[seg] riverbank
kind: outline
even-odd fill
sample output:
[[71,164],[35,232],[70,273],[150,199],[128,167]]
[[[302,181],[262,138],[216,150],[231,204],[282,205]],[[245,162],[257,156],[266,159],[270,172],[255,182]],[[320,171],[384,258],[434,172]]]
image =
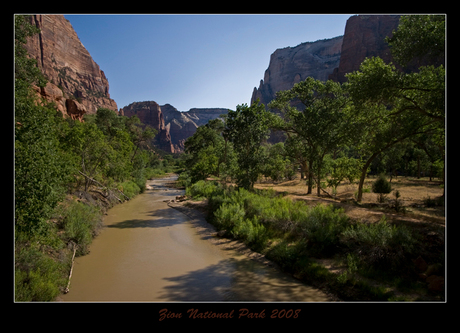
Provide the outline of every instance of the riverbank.
[[[226,237],[222,232],[218,232],[216,228],[206,220],[207,200],[196,201],[192,201],[179,202],[169,202],[168,205],[184,214],[190,218],[190,222],[202,238],[209,240],[214,245],[224,250],[230,250],[235,251],[253,261],[275,269],[283,274],[289,274],[281,268],[279,264],[269,259],[264,255],[253,250],[242,241],[232,238]],[[327,301],[342,301],[321,284],[318,284],[314,286],[320,289],[327,297]],[[292,276],[296,279],[296,275]]]
[[[190,186],[187,192],[193,199],[181,204],[196,208],[219,230],[218,235],[227,237],[232,240],[236,239],[275,262],[298,279],[326,290],[343,300],[352,301],[360,300],[365,301],[440,301],[444,300],[443,253],[443,233],[436,224],[415,223],[403,222],[390,214],[388,222],[380,212],[381,220],[373,223],[364,223],[347,215],[351,210],[333,205],[309,205],[301,200],[293,201],[273,191],[252,193],[224,187],[213,181]],[[370,209],[368,213],[373,216],[376,212]]]

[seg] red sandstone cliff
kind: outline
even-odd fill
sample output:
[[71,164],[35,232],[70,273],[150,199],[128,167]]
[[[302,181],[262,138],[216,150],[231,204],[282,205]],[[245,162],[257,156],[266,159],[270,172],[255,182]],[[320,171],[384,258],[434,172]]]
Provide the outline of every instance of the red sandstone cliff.
[[328,78],[341,83],[346,81],[345,74],[358,70],[361,63],[367,57],[378,56],[388,63],[393,61],[389,47],[384,38],[392,35],[392,31],[397,29],[399,23],[400,15],[358,15],[350,17],[347,21],[344,34],[339,65]]
[[121,109],[120,108],[120,113],[126,116],[130,117],[136,115],[140,120],[143,124],[148,125],[158,131],[158,133],[155,138],[155,144],[161,149],[167,152],[175,153],[176,151],[171,141],[171,136],[169,132],[169,126],[168,129],[165,125],[163,114],[160,107],[156,102],[152,101],[146,101],[144,102],[135,102]]
[[41,30],[39,34],[31,37],[26,47],[29,55],[37,60],[38,65],[45,76],[49,81],[45,88],[39,89],[40,94],[50,101],[54,101],[60,111],[74,118],[81,119],[84,113],[95,113],[101,107],[117,111],[117,105],[114,100],[110,98],[108,81],[104,73],[94,61],[89,53],[80,41],[70,22],[65,19],[63,15],[31,15],[30,22]]

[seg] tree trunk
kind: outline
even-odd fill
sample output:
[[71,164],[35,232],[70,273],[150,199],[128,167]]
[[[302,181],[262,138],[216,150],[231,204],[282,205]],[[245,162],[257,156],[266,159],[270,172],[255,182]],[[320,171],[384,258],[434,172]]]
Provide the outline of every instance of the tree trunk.
[[320,197],[321,185],[321,163],[319,163],[317,171],[317,196]]
[[311,171],[312,171],[312,167],[313,161],[309,161],[308,176],[308,187],[307,194],[311,194],[312,193],[313,175]]
[[306,161],[302,161],[300,164],[301,172],[301,179],[306,179],[306,175],[308,172],[308,166]]
[[421,169],[420,160],[420,156],[418,156],[417,159],[417,179],[420,179],[421,175]]
[[368,160],[363,167],[362,172],[361,170],[361,175],[358,188],[358,196],[357,201],[360,202],[362,201],[362,194],[363,186],[367,171],[368,167],[369,167],[373,160],[379,153],[374,153]]

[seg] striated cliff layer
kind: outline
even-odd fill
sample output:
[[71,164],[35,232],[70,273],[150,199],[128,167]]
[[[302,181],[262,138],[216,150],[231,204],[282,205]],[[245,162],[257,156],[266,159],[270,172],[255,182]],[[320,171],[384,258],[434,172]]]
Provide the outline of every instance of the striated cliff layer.
[[289,47],[281,49],[277,49],[271,56],[269,66],[265,72],[264,79],[260,81],[259,88],[254,88],[251,100],[251,104],[259,98],[261,103],[266,104],[275,98],[276,92],[289,89],[296,83],[304,80],[309,76],[319,80],[327,80],[334,68],[338,67],[341,54],[343,36],[339,36],[334,38],[303,43],[295,47]]
[[45,88],[36,90],[49,101],[54,101],[61,112],[70,116],[75,119],[81,119],[84,113],[95,113],[101,107],[117,111],[117,103],[110,97],[108,80],[103,72],[80,41],[70,22],[62,15],[31,15],[30,22],[41,30],[39,34],[30,38],[26,47],[29,55],[37,60],[38,65],[45,76],[49,81]]
[[171,141],[171,136],[168,128],[166,128],[164,118],[162,111],[160,107],[156,102],[152,101],[146,101],[142,102],[135,102],[128,105],[121,109],[119,114],[130,117],[136,115],[140,120],[143,124],[148,125],[158,131],[154,143],[161,149],[167,152],[175,153],[176,151]]
[[389,47],[384,38],[392,35],[392,31],[397,29],[399,23],[400,15],[359,15],[350,17],[347,21],[344,34],[339,65],[328,78],[341,83],[346,81],[345,74],[358,70],[360,65],[365,58],[369,57],[378,56],[388,63],[393,61]]

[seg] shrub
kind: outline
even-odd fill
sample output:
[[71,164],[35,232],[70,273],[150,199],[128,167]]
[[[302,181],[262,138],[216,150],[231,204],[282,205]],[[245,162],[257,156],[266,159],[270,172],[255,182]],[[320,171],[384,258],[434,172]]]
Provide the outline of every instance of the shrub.
[[215,221],[218,227],[225,230],[231,231],[235,225],[239,225],[243,220],[245,216],[245,212],[243,208],[240,204],[236,203],[224,203],[214,212]]
[[326,255],[331,253],[339,244],[339,236],[349,224],[349,219],[344,213],[343,209],[336,209],[331,205],[322,205],[320,204],[310,208],[306,217],[299,225],[302,235],[308,240],[308,246],[315,255]]
[[140,193],[142,191],[141,190],[138,185],[134,182],[130,180],[122,183],[118,186],[118,189],[122,191],[124,194],[130,198],[131,198]]
[[196,199],[203,198],[210,198],[211,196],[223,193],[223,189],[222,185],[214,181],[208,181],[200,180],[187,188],[186,190],[186,194]]
[[28,302],[31,301],[52,301],[60,293],[60,289],[65,285],[66,280],[64,271],[66,265],[56,261],[46,255],[38,249],[34,247],[28,247],[17,250],[15,261],[15,300]]
[[92,242],[92,238],[96,235],[97,229],[101,223],[101,213],[99,209],[94,206],[87,205],[80,202],[72,201],[63,211],[63,220],[64,238],[67,242],[72,241],[78,246],[77,254],[81,255],[87,253],[89,244]]
[[300,269],[300,268],[297,262],[305,257],[303,256],[305,249],[305,242],[302,240],[295,242],[289,242],[286,240],[282,240],[268,250],[265,257],[276,262],[283,268],[289,271],[293,271],[294,268]]
[[385,270],[396,270],[401,268],[409,263],[409,255],[412,254],[416,247],[417,241],[416,237],[409,229],[404,226],[388,225],[385,216],[377,223],[371,224],[363,224],[359,223],[348,228],[343,232],[344,241],[353,251],[361,253],[359,254],[361,264],[370,265],[372,269]]
[[256,216],[253,220],[249,219],[236,219],[233,227],[231,233],[235,238],[243,240],[245,244],[252,246],[254,250],[259,250],[263,249],[268,241],[268,232],[264,225],[260,223]]
[[372,191],[375,193],[379,194],[378,198],[378,202],[382,203],[385,199],[386,195],[387,194],[391,192],[391,184],[388,182],[383,174],[380,174],[378,179],[372,184]]

